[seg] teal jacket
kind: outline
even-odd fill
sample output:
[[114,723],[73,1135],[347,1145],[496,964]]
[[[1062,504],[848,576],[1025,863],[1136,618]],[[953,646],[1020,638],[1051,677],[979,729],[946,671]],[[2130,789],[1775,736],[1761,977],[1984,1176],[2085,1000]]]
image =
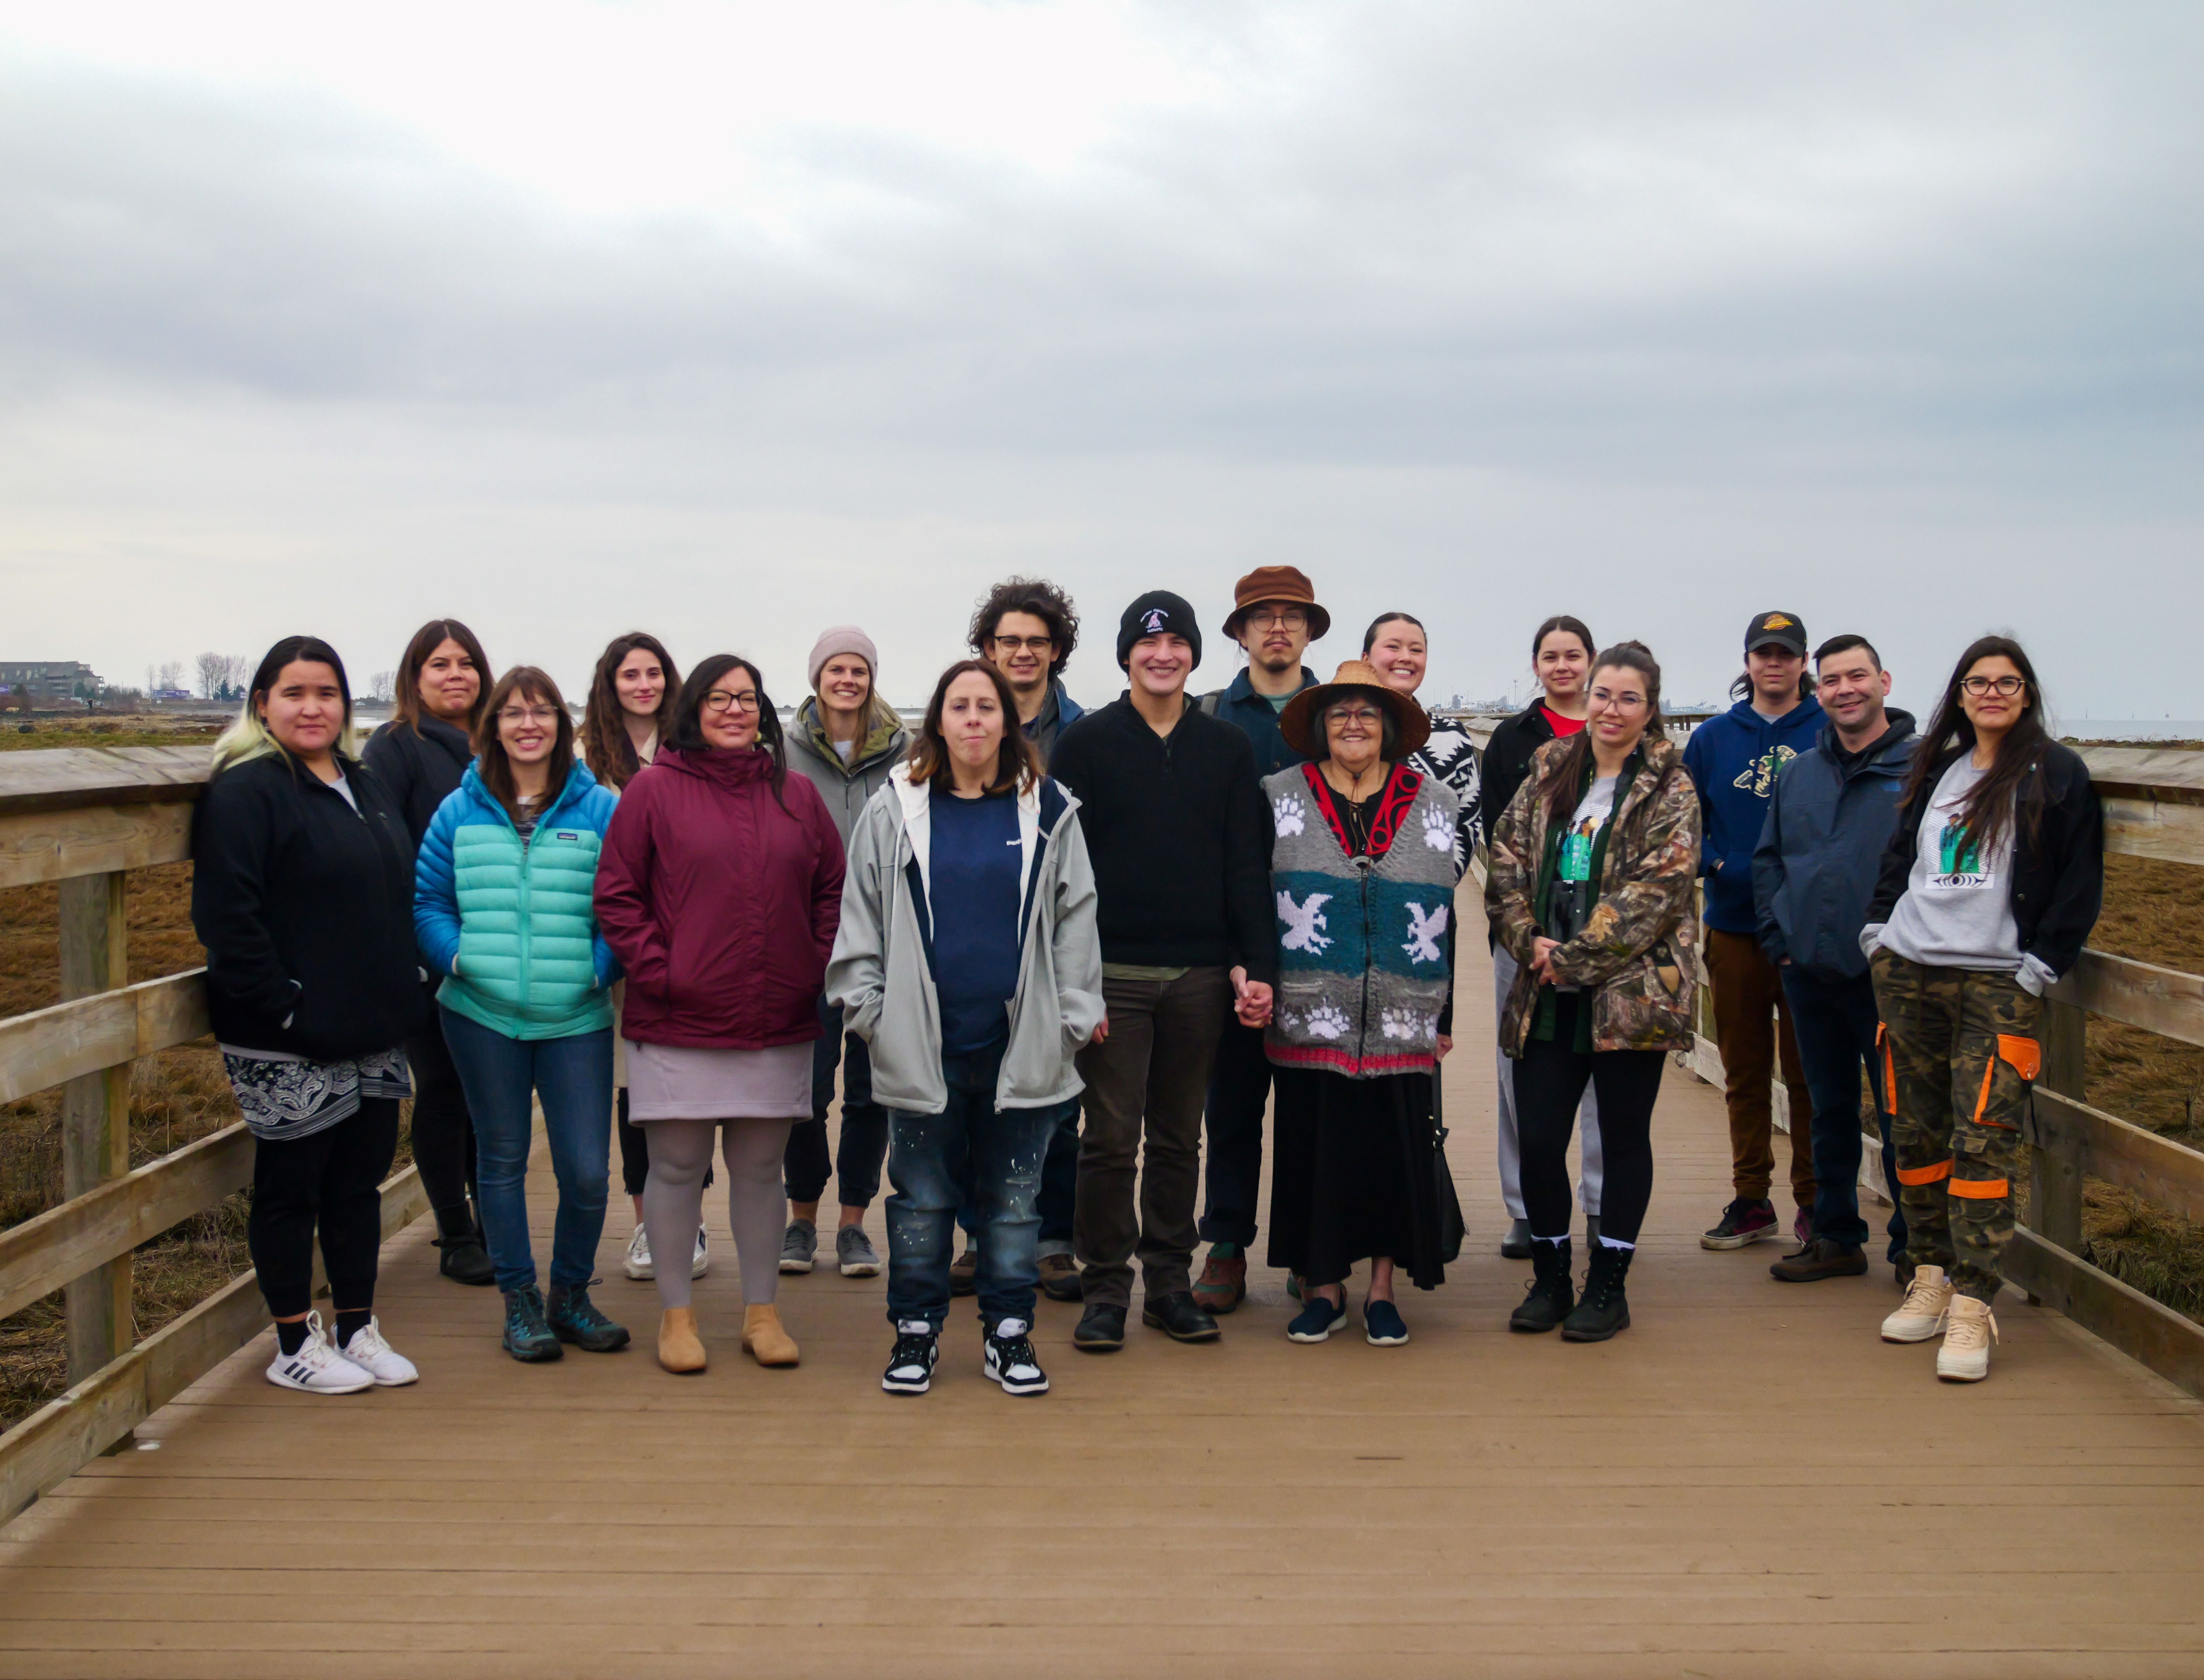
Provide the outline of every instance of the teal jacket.
[[618,799],[578,762],[526,843],[471,765],[458,789],[441,804],[420,843],[416,862],[414,919],[417,940],[430,972],[445,976],[437,1000],[453,1011],[507,1037],[528,1040],[572,1036],[607,1028],[613,1020],[608,990],[619,967],[595,920],[592,899],[601,843]]

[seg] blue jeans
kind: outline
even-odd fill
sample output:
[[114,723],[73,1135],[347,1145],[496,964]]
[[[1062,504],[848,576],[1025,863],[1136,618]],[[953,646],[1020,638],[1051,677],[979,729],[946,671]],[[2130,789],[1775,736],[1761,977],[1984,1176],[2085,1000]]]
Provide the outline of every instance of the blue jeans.
[[549,1278],[553,1289],[585,1287],[593,1275],[608,1197],[613,1092],[612,1029],[542,1040],[514,1039],[445,1008],[439,1009],[446,1041],[465,1089],[477,1140],[480,1219],[500,1291],[511,1293],[536,1283],[525,1195],[525,1173],[532,1135],[531,1093],[540,1095],[559,1194]]
[[1037,1278],[1038,1202],[1049,1145],[1071,1103],[1037,1109],[996,1109],[993,1099],[1002,1052],[999,1047],[976,1056],[943,1057],[948,1103],[939,1115],[890,1110],[887,1315],[892,1322],[925,1320],[939,1333],[951,1308],[951,1230],[968,1190],[979,1217],[977,1294],[981,1317],[991,1329],[1004,1317],[1033,1321]]
[[[1868,975],[1834,979],[1818,978],[1787,964],[1780,969],[1802,1067],[1812,1101],[1811,1141],[1816,1188],[1813,1213],[1813,1233],[1856,1249],[1864,1246],[1870,1233],[1858,1205],[1857,1183],[1863,1145],[1858,1115],[1860,1071],[1864,1064],[1872,1086],[1881,1136],[1885,1183],[1897,1183],[1888,1109],[1876,1044],[1878,1015],[1872,984]],[[1906,1249],[1903,1213],[1894,1207],[1887,1225],[1888,1257],[1894,1264]]]
[[[1059,1120],[1047,1144],[1041,1182],[1036,1205],[1040,1221],[1037,1257],[1072,1254],[1080,1137],[1078,1102],[1075,1100],[1061,1106]],[[957,1212],[957,1225],[969,1236],[977,1233],[981,1222],[975,1202],[969,1188]]]

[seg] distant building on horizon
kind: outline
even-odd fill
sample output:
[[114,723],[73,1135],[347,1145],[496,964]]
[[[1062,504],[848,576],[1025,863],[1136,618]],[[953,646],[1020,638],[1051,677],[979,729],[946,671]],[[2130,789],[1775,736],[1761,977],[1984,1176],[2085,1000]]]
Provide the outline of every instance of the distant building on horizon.
[[0,661],[0,684],[11,696],[27,692],[36,703],[66,703],[95,697],[104,685],[101,678],[86,665],[75,661],[41,661],[12,662]]

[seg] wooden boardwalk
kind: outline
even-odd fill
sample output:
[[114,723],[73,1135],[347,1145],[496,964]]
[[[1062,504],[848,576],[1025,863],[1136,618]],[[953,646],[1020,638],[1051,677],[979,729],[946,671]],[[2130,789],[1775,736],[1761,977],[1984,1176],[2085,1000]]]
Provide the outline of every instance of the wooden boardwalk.
[[1180,1347],[1136,1327],[1123,1353],[1086,1359],[1067,1345],[1076,1309],[1043,1303],[1038,1337],[1057,1387],[1040,1400],[1007,1400],[979,1375],[977,1328],[959,1310],[934,1393],[915,1402],[881,1395],[883,1281],[788,1279],[781,1301],[805,1358],[795,1372],[762,1372],[738,1355],[739,1292],[726,1246],[697,1294],[713,1369],[678,1381],[649,1358],[655,1294],[617,1272],[629,1222],[617,1197],[600,1300],[645,1346],[523,1369],[497,1350],[495,1297],[443,1284],[419,1228],[387,1250],[380,1310],[425,1377],[412,1389],[316,1400],[267,1386],[264,1337],[139,1430],[144,1449],[94,1463],[0,1533],[0,1675],[160,1677],[577,1677],[1464,1676],[2193,1677],[2204,1672],[2204,1408],[2055,1316],[2005,1298],[1994,1378],[1976,1388],[1940,1387],[1929,1349],[1882,1346],[1875,1325],[1896,1297],[1888,1275],[1788,1288],[1767,1278],[1775,1245],[1716,1256],[1696,1245],[1727,1196],[1727,1139],[1717,1093],[1672,1068],[1656,1123],[1657,1191],[1632,1289],[1637,1325],[1613,1344],[1584,1348],[1505,1331],[1527,1269],[1497,1257],[1488,1064],[1478,1032],[1455,1065],[1451,1151],[1473,1238],[1443,1290],[1403,1302],[1416,1340],[1404,1349],[1288,1344],[1283,1279],[1266,1272],[1217,1347]]

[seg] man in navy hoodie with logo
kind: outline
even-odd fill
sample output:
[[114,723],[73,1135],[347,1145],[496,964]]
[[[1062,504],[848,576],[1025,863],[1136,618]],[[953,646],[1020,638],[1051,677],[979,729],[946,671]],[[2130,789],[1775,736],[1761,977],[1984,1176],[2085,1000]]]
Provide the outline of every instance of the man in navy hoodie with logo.
[[[1817,698],[1829,719],[1815,746],[1792,761],[1779,777],[1752,864],[1755,907],[1761,948],[1778,967],[1813,1103],[1811,1135],[1817,1187],[1810,1239],[1770,1267],[1778,1281],[1802,1281],[1865,1274],[1868,1227],[1860,1211],[1857,1186],[1863,1147],[1858,1103],[1863,1063],[1868,1071],[1881,1126],[1886,1185],[1896,1185],[1888,1105],[1877,1048],[1878,1009],[1859,937],[1898,814],[1903,785],[1917,742],[1912,715],[1884,705],[1892,680],[1865,637],[1846,634],[1816,649]],[[1906,1232],[1902,1211],[1894,1209],[1887,1227],[1889,1259],[1903,1269]]]
[[1737,1249],[1780,1230],[1769,1196],[1773,1174],[1772,1081],[1779,1058],[1792,1111],[1790,1178],[1798,1212],[1793,1229],[1802,1247],[1809,1241],[1816,1189],[1810,1124],[1811,1104],[1777,967],[1759,947],[1753,893],[1753,858],[1778,775],[1786,764],[1812,747],[1826,719],[1805,671],[1807,642],[1796,615],[1774,610],[1757,615],[1746,627],[1745,674],[1733,689],[1733,708],[1699,727],[1685,748],[1685,764],[1698,790],[1702,815],[1706,967],[1712,991],[1717,1045],[1724,1067],[1733,1158],[1733,1198],[1701,1242],[1709,1250]]

